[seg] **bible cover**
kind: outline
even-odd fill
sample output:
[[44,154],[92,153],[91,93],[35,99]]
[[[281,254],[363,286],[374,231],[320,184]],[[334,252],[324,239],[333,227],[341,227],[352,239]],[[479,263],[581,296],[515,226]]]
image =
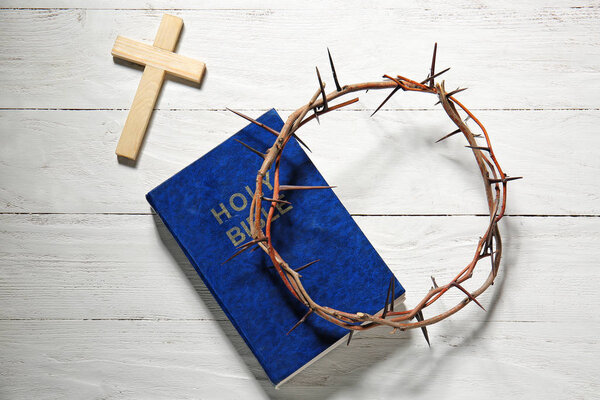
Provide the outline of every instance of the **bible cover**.
[[[258,360],[273,383],[277,384],[297,371],[346,335],[348,331],[311,314],[304,322],[288,335],[289,329],[308,311],[284,286],[263,250],[246,251],[224,264],[225,260],[236,251],[236,246],[250,240],[249,210],[257,172],[263,160],[237,142],[235,138],[261,151],[270,147],[276,138],[263,128],[250,124],[190,165],[147,194],[146,198],[174,237],[216,300]],[[392,273],[331,189],[283,191],[291,205],[283,204],[278,208],[272,227],[275,248],[292,267],[298,267],[316,259],[320,261],[303,270],[303,283],[311,296],[317,303],[345,311],[375,313],[383,308]],[[292,138],[285,148],[280,170],[280,183],[294,185],[328,185],[296,140]],[[284,123],[274,109],[259,117],[259,121],[279,132]],[[273,168],[264,184],[265,197],[271,194]],[[396,279],[394,298],[401,296],[405,291]],[[263,200],[263,210],[267,211],[270,203]]]

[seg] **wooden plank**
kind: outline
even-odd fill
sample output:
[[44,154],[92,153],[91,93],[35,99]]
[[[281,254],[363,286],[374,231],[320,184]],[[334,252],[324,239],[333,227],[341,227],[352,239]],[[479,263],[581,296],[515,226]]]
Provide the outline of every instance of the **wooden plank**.
[[[118,163],[112,155],[127,111],[0,111],[0,156],[3,172],[0,176],[0,212],[120,212],[149,213],[150,209],[144,197],[147,192],[242,128],[248,122],[228,112],[190,111],[155,112],[152,124],[152,134],[145,143],[145,150],[135,169]],[[303,127],[299,134],[313,150],[310,156],[352,214],[469,214],[487,212],[481,179],[464,140],[456,136],[435,145],[436,140],[454,129],[442,110],[428,111],[379,112],[374,118],[369,118],[370,111],[337,111],[322,118],[321,125],[312,122]],[[597,133],[600,117],[599,111],[481,111],[476,113],[488,128],[498,157],[507,173],[526,178],[510,185],[508,214],[600,214],[600,179],[597,172],[600,164],[596,149],[600,147],[600,137]],[[253,117],[263,114],[261,110],[248,112]],[[288,112],[280,113],[284,119]]]
[[418,331],[389,336],[388,329],[356,335],[349,347],[340,346],[275,392],[258,363],[229,323],[218,324],[211,321],[11,321],[0,324],[0,356],[3,372],[0,376],[0,394],[11,399],[52,398],[199,398],[248,399],[397,398],[400,393],[411,399],[428,399],[443,391],[445,399],[464,399],[466,389],[470,398],[480,398],[492,392],[495,398],[593,398],[597,392],[598,362],[598,338],[592,332],[600,327],[597,322],[585,321],[570,327],[567,335],[563,323],[496,322],[455,324],[451,329],[432,329],[433,350],[427,348]]
[[[135,319],[226,320],[225,316],[159,219],[148,215],[1,215],[0,220],[0,268],[2,275],[0,282],[0,319]],[[475,306],[465,308],[457,317],[443,324],[452,326],[462,320],[564,322],[566,309],[576,308],[571,321],[599,321],[595,307],[574,307],[583,304],[595,304],[595,286],[600,274],[595,266],[598,253],[596,244],[600,238],[600,218],[539,218],[507,217],[502,226],[505,250],[500,280],[480,299],[490,312],[485,313]],[[471,258],[478,238],[486,224],[486,217],[356,217],[358,224],[408,291],[407,304],[415,304],[430,287],[432,274],[441,283],[451,279]],[[457,289],[439,305],[447,308],[463,297]],[[488,272],[488,263],[484,263],[472,282],[480,282]]]
[[[458,86],[470,88],[461,97],[467,105],[476,108],[597,108],[600,82],[596,66],[600,55],[598,18],[600,9],[593,7],[571,7],[565,3],[526,6],[516,2],[496,4],[487,1],[487,8],[469,3],[452,4],[436,1],[424,6],[415,2],[387,9],[353,6],[300,8],[297,2],[294,9],[182,10],[172,12],[186,21],[186,29],[178,53],[205,61],[213,72],[202,86],[201,94],[180,82],[170,81],[159,103],[160,108],[222,109],[226,106],[245,109],[277,107],[285,109],[296,108],[308,100],[316,85],[314,65],[327,69],[327,45],[332,51],[342,84],[379,79],[386,73],[424,79],[428,71],[433,43],[439,42],[438,67],[452,66],[445,79],[451,89]],[[139,78],[139,72],[125,65],[115,64],[107,54],[118,34],[151,42],[163,10],[89,10],[81,9],[25,10],[6,9],[2,11],[2,34],[0,38],[0,61],[3,66],[0,83],[3,89],[0,108],[128,108]],[[393,108],[430,108],[436,99],[426,96],[408,100],[406,96],[397,96],[386,106]],[[370,93],[355,107],[372,109],[385,97],[384,93]]]
[[138,64],[148,66],[152,66],[165,71],[175,76],[199,83],[201,80],[205,67],[204,63],[169,51],[162,50],[153,46],[120,36],[118,36],[111,52],[113,56]]
[[[510,188],[509,214],[599,214],[598,104],[599,10],[596,3],[496,1],[412,4],[393,2],[267,2],[146,0],[89,2],[78,0],[3,1],[0,10],[1,108],[0,117],[0,398],[213,398],[358,399],[407,397],[412,399],[519,398],[593,398],[599,393],[597,284],[599,217],[538,218],[508,217],[502,223],[506,251],[499,281],[482,299],[489,312],[469,306],[453,319],[430,328],[433,350],[427,349],[419,331],[390,336],[386,329],[355,336],[349,348],[341,347],[298,376],[280,391],[274,391],[258,364],[164,228],[149,212],[143,194],[246,124],[235,116],[219,111],[228,106],[255,116],[275,105],[285,116],[314,92],[314,64],[327,69],[325,46],[331,47],[342,84],[398,73],[425,78],[433,41],[440,42],[438,67],[452,66],[446,84],[471,88],[459,96],[470,107],[514,110],[477,112],[489,129],[499,158],[508,173],[527,177]],[[388,93],[368,93],[351,111],[332,114],[300,133],[315,151],[311,157],[354,214],[463,214],[484,212],[481,183],[459,137],[433,146],[435,140],[453,129],[439,111],[381,112],[372,121],[366,117]],[[170,79],[152,124],[156,127],[136,170],[117,163],[112,153],[139,77],[139,70],[111,61],[107,53],[118,33],[150,42],[164,9],[170,9],[188,23],[179,53],[209,61],[212,73],[200,90]],[[485,217],[357,217],[357,222],[408,289],[408,304],[414,304],[429,286],[431,273],[443,282],[468,258],[485,222]],[[389,109],[429,108],[436,99],[398,94],[385,106]],[[462,296],[452,292],[442,306],[451,306]],[[114,111],[63,111],[67,109],[110,109]],[[109,213],[51,215],[33,213]],[[67,8],[40,11],[36,7]]]
[[[291,0],[284,2],[273,0],[265,0],[260,2],[250,2],[242,0],[228,0],[225,4],[219,0],[208,0],[200,2],[192,0],[154,0],[151,9],[145,0],[131,0],[127,2],[116,0],[104,0],[100,3],[91,3],[85,0],[28,0],[25,5],[22,1],[10,0],[5,0],[0,9],[54,9],[59,8],[68,9],[103,10],[137,10],[141,9],[164,10],[201,10],[222,9],[233,10],[240,9],[254,11],[267,11],[273,9],[318,9],[339,8],[343,6],[354,9],[408,9],[410,5],[401,4],[394,0],[383,0],[371,3],[356,1],[333,0],[325,4],[318,2],[307,2],[303,0]],[[508,7],[521,10],[534,9],[540,9],[540,5],[535,2],[523,2],[516,0],[508,0],[499,4],[491,0],[482,0],[479,4],[459,3],[455,7],[489,9],[501,9]],[[571,0],[553,0],[544,2],[545,8],[552,7],[568,7],[573,5]],[[585,1],[580,7],[590,7],[595,4],[591,1]],[[431,7],[444,3],[440,1],[433,1],[429,3]]]
[[[463,388],[469,384],[471,394],[494,392],[497,398],[524,396],[587,398],[596,393],[599,321],[595,309],[580,304],[594,304],[598,273],[595,267],[600,218],[509,218],[504,221],[505,260],[499,281],[483,298],[488,314],[472,306],[450,320],[429,328],[434,350],[428,350],[418,331],[391,335],[384,329],[355,336],[350,347],[340,347],[295,378],[276,393],[241,338],[211,300],[171,238],[159,239],[166,231],[149,216],[113,215],[0,215],[1,318],[0,323],[0,394],[7,398],[143,397],[208,397],[225,392],[233,398],[330,398],[396,397],[399,386],[409,398],[426,398],[445,390],[447,398],[464,398]],[[478,228],[485,224],[484,217],[358,217],[358,223],[409,290],[409,303],[417,300],[413,294],[429,287],[428,273],[433,272],[439,280],[450,273],[457,261],[470,253]],[[569,329],[565,330],[564,310],[577,309],[569,318]]]

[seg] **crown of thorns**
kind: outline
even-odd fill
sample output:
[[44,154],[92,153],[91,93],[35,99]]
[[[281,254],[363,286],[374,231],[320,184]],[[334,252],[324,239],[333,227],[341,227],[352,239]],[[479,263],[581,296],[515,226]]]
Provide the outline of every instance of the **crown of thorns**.
[[[307,104],[299,108],[290,115],[281,130],[277,131],[239,112],[231,111],[268,131],[276,137],[274,144],[264,153],[242,142],[245,147],[264,159],[256,177],[256,187],[250,208],[251,234],[253,239],[239,246],[237,250],[227,261],[247,250],[257,246],[267,253],[283,283],[292,294],[308,308],[306,314],[289,330],[288,334],[305,321],[310,314],[314,313],[332,323],[350,330],[348,344],[354,331],[370,329],[377,326],[388,326],[402,331],[420,327],[429,345],[429,339],[426,326],[436,323],[452,315],[471,302],[486,310],[476,298],[493,284],[499,268],[502,251],[502,244],[498,224],[506,211],[507,183],[521,177],[509,177],[503,172],[495,155],[486,129],[467,107],[457,100],[455,95],[465,89],[457,89],[447,93],[443,82],[435,84],[435,78],[450,70],[448,68],[436,73],[435,68],[437,48],[436,42],[428,77],[420,83],[399,75],[395,77],[384,75],[384,81],[353,84],[340,86],[331,54],[328,49],[329,60],[336,89],[327,95],[318,68],[316,72],[319,88]],[[468,143],[466,147],[471,149],[483,180],[489,212],[489,224],[478,242],[472,259],[450,282],[439,286],[432,276],[433,286],[413,309],[394,312],[394,278],[392,277],[386,293],[383,310],[373,315],[362,312],[351,313],[315,303],[302,284],[302,275],[298,272],[319,261],[315,260],[293,269],[277,251],[273,245],[271,227],[277,203],[290,203],[279,198],[282,191],[324,189],[332,186],[298,186],[279,184],[279,170],[283,150],[291,137],[295,137],[301,145],[306,146],[296,135],[297,130],[309,121],[329,112],[356,102],[356,98],[334,105],[329,104],[334,100],[350,93],[377,89],[393,89],[371,116],[372,116],[399,90],[434,94],[457,129],[439,139],[436,143],[459,133],[463,134]],[[432,317],[424,318],[423,310],[431,305],[453,288],[462,291],[466,297],[453,307]],[[491,268],[486,280],[475,291],[469,291],[463,287],[463,283],[471,278],[479,261],[489,257]],[[275,167],[272,197],[266,197],[263,193],[263,179],[274,163]],[[263,229],[261,225],[261,205],[264,200],[271,205]],[[473,134],[465,122],[469,119],[474,120],[482,134]],[[466,115],[464,120],[459,113],[457,105]],[[475,138],[485,143],[479,144]]]

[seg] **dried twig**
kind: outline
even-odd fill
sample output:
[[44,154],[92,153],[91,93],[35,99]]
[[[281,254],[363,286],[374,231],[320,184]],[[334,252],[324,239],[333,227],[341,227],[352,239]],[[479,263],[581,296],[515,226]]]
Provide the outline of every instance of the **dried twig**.
[[[435,83],[434,79],[449,69],[435,73],[437,43],[434,50],[428,78],[420,83],[399,75],[395,78],[385,75],[386,80],[381,82],[369,82],[340,86],[330,52],[329,59],[337,90],[326,95],[320,74],[317,68],[318,89],[308,103],[298,109],[289,116],[271,148],[264,154],[252,149],[265,157],[256,177],[256,188],[250,209],[251,233],[253,240],[241,246],[235,256],[253,246],[258,246],[268,254],[283,283],[292,294],[309,309],[306,315],[291,328],[290,332],[303,322],[312,313],[350,331],[371,329],[376,326],[387,326],[403,331],[407,329],[421,328],[428,343],[429,337],[425,327],[447,318],[472,302],[484,308],[477,299],[493,282],[498,272],[502,250],[502,245],[498,225],[506,210],[506,183],[520,177],[506,177],[496,158],[487,131],[478,119],[461,103],[453,96],[465,89],[460,89],[447,93],[443,83]],[[443,137],[440,141],[461,132],[473,154],[483,181],[490,217],[490,222],[477,244],[473,257],[461,271],[447,284],[439,285],[432,276],[433,287],[413,309],[402,311],[393,311],[394,278],[393,277],[386,293],[384,311],[377,316],[361,312],[352,313],[334,309],[313,301],[302,284],[302,276],[297,272],[312,265],[314,261],[295,270],[289,266],[273,246],[271,227],[280,192],[286,190],[316,189],[329,188],[329,186],[293,186],[279,184],[279,169],[283,150],[290,139],[300,127],[310,120],[335,109],[353,103],[356,99],[329,107],[330,102],[338,98],[357,91],[371,90],[392,89],[391,93],[375,112],[399,89],[436,95],[443,109],[458,129]],[[452,308],[425,319],[422,311],[430,306],[453,287],[462,291],[466,297]],[[479,260],[490,256],[491,270],[484,282],[474,291],[467,291],[462,284],[471,278]],[[263,192],[263,179],[274,164],[273,194],[266,198]],[[261,205],[263,200],[271,203],[264,230],[261,224]],[[467,119],[474,120],[483,135],[475,135],[466,124]],[[464,121],[459,114],[457,107],[468,115]],[[480,136],[486,141],[484,145],[478,144],[475,139]],[[314,115],[306,116],[312,110]]]

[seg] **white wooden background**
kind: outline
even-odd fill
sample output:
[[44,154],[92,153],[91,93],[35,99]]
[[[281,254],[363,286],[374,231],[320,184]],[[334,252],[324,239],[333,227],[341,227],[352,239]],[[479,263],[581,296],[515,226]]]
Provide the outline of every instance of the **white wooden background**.
[[[335,2],[146,1],[1,0],[0,21],[0,399],[244,398],[318,399],[431,398],[456,399],[503,398],[598,399],[600,306],[598,302],[600,219],[600,3],[596,1],[513,1]],[[506,251],[498,282],[481,299],[489,312],[470,306],[453,318],[430,328],[432,348],[428,349],[419,331],[392,335],[385,328],[356,336],[349,348],[340,347],[277,391],[144,199],[145,193],[241,128],[246,122],[224,110],[228,106],[256,116],[274,106],[284,117],[307,100],[316,88],[315,64],[332,86],[325,47],[331,48],[342,84],[379,79],[383,73],[425,78],[434,41],[439,42],[438,69],[451,65],[446,87],[470,87],[460,97],[488,126],[498,156],[507,173],[526,177],[510,186],[508,214],[501,225]],[[332,113],[301,133],[314,152],[311,156],[363,230],[408,290],[407,303],[412,306],[430,286],[429,275],[447,280],[467,261],[486,222],[483,190],[471,155],[458,137],[434,145],[436,139],[454,129],[432,97],[398,93],[374,119],[367,116],[388,93],[369,92],[349,110]],[[151,43],[164,12],[183,17],[185,26],[177,52],[207,62],[208,72],[200,88],[171,78],[165,84],[138,164],[118,164],[114,150],[142,70],[113,60],[109,52],[117,34]],[[461,297],[456,293],[441,304],[448,307]]]

